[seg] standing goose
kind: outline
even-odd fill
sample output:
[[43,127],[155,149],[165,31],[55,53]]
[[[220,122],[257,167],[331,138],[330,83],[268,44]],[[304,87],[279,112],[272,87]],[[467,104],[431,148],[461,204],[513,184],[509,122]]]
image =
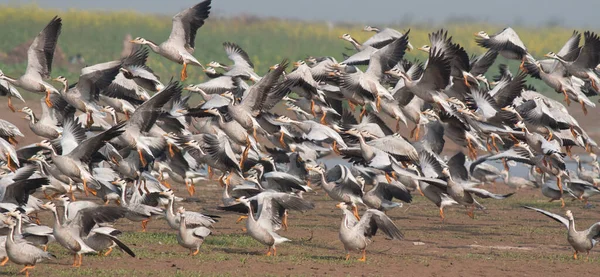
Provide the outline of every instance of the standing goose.
[[14,237],[15,227],[16,223],[10,218],[7,218],[2,221],[10,227],[10,231],[6,240],[6,250],[7,256],[9,260],[17,264],[26,266],[18,273],[25,272],[25,276],[29,277],[29,270],[34,268],[37,262],[39,262],[45,259],[52,259],[57,257],[25,241],[15,241]]
[[594,247],[597,242],[597,239],[600,238],[600,222],[595,223],[591,227],[586,230],[580,231],[575,230],[575,224],[573,215],[571,211],[567,209],[566,213],[567,219],[561,216],[544,210],[531,207],[527,206],[523,206],[524,208],[536,211],[545,215],[553,219],[558,222],[562,223],[568,230],[567,237],[569,244],[573,247],[574,251],[573,258],[578,259],[577,253],[582,252],[586,252],[586,262],[589,256],[589,251]]
[[96,224],[114,221],[125,216],[127,210],[121,207],[109,206],[101,206],[80,210],[75,218],[72,220],[61,224],[57,212],[56,207],[51,201],[43,205],[43,208],[51,211],[54,216],[54,229],[53,233],[57,242],[71,252],[74,256],[73,268],[82,266],[82,254],[97,252],[88,246],[82,239],[87,236]]
[[25,74],[17,79],[7,76],[0,72],[0,80],[4,80],[13,85],[24,89],[31,92],[42,93],[46,95],[45,102],[51,108],[50,93],[61,93],[43,79],[50,79],[53,57],[54,53],[62,25],[62,19],[56,15],[36,37],[27,52],[27,58],[28,62]]
[[344,215],[343,219],[340,226],[339,238],[344,245],[345,250],[347,251],[346,260],[348,260],[350,256],[350,251],[362,251],[362,257],[358,260],[363,262],[366,261],[366,247],[371,241],[371,237],[375,235],[378,229],[391,239],[395,239],[399,240],[403,238],[403,235],[391,219],[382,212],[374,209],[368,209],[363,215],[359,222],[348,209],[346,203],[342,202],[336,205],[336,207],[341,209]]
[[[248,235],[263,244],[269,246],[267,256],[271,255],[276,256],[276,246],[284,242],[289,241],[289,239],[282,237],[275,232],[281,228],[281,219],[284,209],[290,209],[304,211],[309,210],[314,208],[314,204],[292,194],[269,191],[265,191],[251,198],[241,197],[236,200],[242,203],[248,208],[248,219],[246,222],[246,228]],[[258,205],[256,215],[251,207],[251,200],[256,198]]]
[[174,208],[175,196],[172,190],[169,190],[159,193],[168,197],[168,207],[166,211],[165,210],[167,222],[171,228],[176,230],[180,229],[181,222],[183,217],[186,216],[186,223],[185,227],[188,228],[206,227],[210,227],[217,221],[210,217],[197,212],[186,211],[184,210],[179,210],[175,214]]
[[181,80],[184,81],[187,77],[187,73],[186,69],[188,64],[204,67],[193,55],[195,44],[195,39],[197,30],[202,27],[205,21],[209,17],[211,6],[211,0],[206,0],[177,14],[172,19],[173,23],[172,30],[168,40],[158,45],[151,41],[138,37],[131,41],[133,43],[147,45],[156,53],[170,60],[183,65],[181,73]]
[[179,244],[185,248],[190,249],[190,255],[193,256],[197,255],[200,247],[207,236],[211,234],[211,230],[203,226],[193,227],[189,227],[187,223],[187,218],[185,209],[181,206],[177,211],[180,218],[180,222],[178,227],[177,240]]

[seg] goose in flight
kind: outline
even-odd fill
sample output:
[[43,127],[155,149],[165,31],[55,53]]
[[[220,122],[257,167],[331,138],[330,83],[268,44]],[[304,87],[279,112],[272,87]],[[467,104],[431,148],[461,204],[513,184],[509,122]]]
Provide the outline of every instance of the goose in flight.
[[181,80],[184,81],[187,77],[187,65],[190,64],[205,68],[193,55],[194,50],[196,33],[199,28],[203,26],[210,13],[211,6],[211,0],[206,0],[177,14],[172,18],[173,24],[171,33],[168,39],[159,45],[153,42],[140,37],[130,41],[136,44],[147,45],[156,53],[170,60],[183,65],[181,73]]
[[5,80],[10,84],[24,89],[28,91],[39,93],[46,93],[45,103],[51,108],[50,93],[61,94],[58,90],[44,80],[50,78],[54,53],[59,36],[61,32],[62,24],[62,19],[56,15],[41,32],[37,35],[27,52],[27,66],[25,74],[16,79],[3,74],[0,70],[0,80]]

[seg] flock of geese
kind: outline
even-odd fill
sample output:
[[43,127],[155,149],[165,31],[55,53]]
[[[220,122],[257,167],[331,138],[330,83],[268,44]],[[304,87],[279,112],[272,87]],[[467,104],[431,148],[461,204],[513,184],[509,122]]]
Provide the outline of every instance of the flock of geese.
[[[15,112],[11,97],[23,100],[18,89],[41,94],[41,113],[24,106],[17,111],[25,113],[32,131],[44,140],[31,145],[17,146],[17,138],[23,135],[15,125],[0,119],[0,206],[2,213],[0,256],[22,266],[25,275],[40,261],[54,256],[46,251],[48,244],[55,241],[74,255],[73,267],[82,265],[82,254],[105,251],[107,256],[115,246],[135,257],[134,251],[118,239],[120,232],[111,224],[122,218],[141,223],[144,232],[149,221],[163,217],[176,232],[179,244],[195,255],[219,218],[174,207],[182,198],[175,196],[170,182],[184,185],[190,195],[215,174],[224,189],[220,210],[245,214],[247,234],[268,247],[267,255],[277,255],[276,246],[289,240],[276,232],[288,228],[288,212],[313,210],[315,205],[302,196],[320,186],[344,213],[338,234],[348,254],[360,250],[362,262],[366,259],[365,249],[378,230],[393,240],[404,236],[385,212],[411,202],[413,193],[420,194],[437,206],[442,220],[446,206],[463,206],[470,217],[484,208],[477,198],[505,199],[513,194],[497,195],[480,187],[501,178],[512,188],[539,187],[546,198],[563,202],[565,197],[585,200],[599,192],[600,170],[595,153],[599,147],[562,104],[526,85],[526,75],[539,78],[564,97],[566,104],[577,101],[585,112],[596,105],[588,98],[599,92],[600,37],[590,31],[582,34],[575,31],[562,48],[541,61],[534,58],[511,27],[491,36],[482,31],[476,34],[477,43],[488,50],[483,55],[470,57],[443,29],[429,34],[430,44],[417,48],[429,54],[426,62],[410,61],[404,55],[414,47],[409,43],[409,33],[366,26],[364,30],[376,33],[362,44],[347,33],[339,37],[351,43],[357,51],[340,62],[332,57],[311,57],[295,62],[290,73],[287,59],[275,65],[262,77],[257,74],[247,52],[232,42],[222,43],[232,65],[212,61],[205,66],[193,57],[195,34],[209,16],[211,0],[206,0],[175,15],[170,37],[160,45],[139,36],[130,42],[141,45],[124,58],[82,68],[78,81],[72,85],[61,75],[52,79],[63,87],[50,84],[53,54],[63,25],[60,17],[53,18],[34,40],[28,51],[28,64],[24,74],[16,79],[0,73],[0,93],[8,98],[8,107]],[[186,86],[173,78],[165,84],[145,65],[150,50],[182,66],[181,82],[188,76],[187,65],[201,66],[210,81]],[[567,211],[568,220],[551,213],[527,206],[568,226],[569,240],[576,252],[589,252],[600,233],[598,222],[585,232],[576,232],[571,211]],[[517,74],[501,64],[499,75],[489,82],[484,75],[499,55],[521,62]],[[508,175],[509,165],[517,162],[531,167],[529,178]],[[571,154],[571,147],[580,147],[590,153],[592,170],[586,169],[579,157]],[[36,224],[38,215],[47,209],[54,215],[53,228]],[[446,138],[463,149],[447,159],[442,153]],[[100,201],[76,201],[76,193],[95,196]],[[576,171],[568,170],[565,162],[567,155],[578,162]],[[205,101],[196,105],[188,101],[192,93],[200,94]],[[398,130],[414,124],[409,138],[399,135]],[[273,107],[283,105],[289,116],[275,114]],[[46,203],[31,194],[40,191],[51,201]],[[336,165],[327,169],[322,161],[334,159]],[[503,161],[504,171],[498,170],[491,161]],[[55,202],[65,209],[59,215]],[[358,105],[360,116],[353,114]],[[361,215],[359,207],[368,208]]]

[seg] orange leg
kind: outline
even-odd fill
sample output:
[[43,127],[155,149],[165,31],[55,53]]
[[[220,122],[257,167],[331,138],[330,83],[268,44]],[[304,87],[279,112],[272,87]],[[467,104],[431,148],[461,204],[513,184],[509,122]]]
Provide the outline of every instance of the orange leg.
[[570,102],[571,102],[566,91],[567,90],[562,89],[564,90],[562,90],[565,97],[564,100],[567,104],[567,106],[570,106]]
[[183,68],[181,72],[181,81],[185,81],[186,80],[188,76],[187,75],[187,63],[184,62],[183,64]]
[[198,254],[199,253],[199,249],[197,249],[192,253],[190,254],[193,256],[194,256]]
[[0,266],[4,266],[9,260],[9,259],[8,257],[4,257],[0,263]]
[[142,151],[138,149],[137,151],[139,155],[140,161],[143,167],[144,167],[148,164],[147,163],[143,155]]
[[352,206],[352,210],[353,214],[356,218],[358,220],[360,220],[360,217],[358,213],[358,209],[356,205],[353,204]]
[[279,141],[282,147],[285,148],[287,147],[284,140],[284,133],[280,131],[280,134]]
[[175,154],[173,149],[173,145],[170,143],[168,143],[168,150],[171,157],[174,157]]
[[46,105],[51,108],[52,106],[53,108],[53,105],[51,101],[50,100],[51,91],[50,90],[46,90],[46,94],[45,101]]
[[345,258],[346,261],[348,261],[350,257],[350,252],[348,252]]
[[268,251],[266,254],[266,256],[271,256],[272,254],[272,250],[271,252],[272,248],[273,247],[269,246]]
[[381,108],[381,97],[379,94],[377,97],[376,103],[377,111],[380,112]]
[[83,182],[83,186],[84,192],[86,196],[89,196],[88,191],[87,185],[87,181],[84,177]]
[[288,214],[287,209],[284,213],[282,220],[282,226],[285,232],[286,230],[287,232],[288,226]]
[[320,119],[320,123],[324,125],[328,125],[325,119],[326,119],[327,112],[325,111],[322,112],[322,117]]
[[362,256],[359,260],[358,258],[358,261],[365,262],[366,260],[366,249],[363,249],[362,252]]
[[353,112],[354,112],[356,105],[350,101],[348,101],[348,105],[350,110]]
[[467,215],[471,218],[473,219],[474,217],[474,210],[475,206],[473,204],[469,209],[468,207]]
[[12,104],[11,98],[9,94],[8,99],[8,106],[9,108],[13,113],[17,111],[16,110]]
[[24,272],[26,277],[30,276],[29,275],[29,269],[32,269],[36,266],[32,265],[27,265],[17,273],[19,273],[19,274]]
[[584,114],[585,115],[587,116],[588,112],[584,102],[582,101],[584,100],[580,100],[580,103],[582,107]]
[[445,219],[445,215],[444,214],[443,207],[440,207],[439,211],[442,223]]
[[78,267],[77,259],[77,255],[79,254],[75,253],[74,255],[73,264],[72,266],[74,267]]
[[311,107],[310,105],[311,112],[314,117],[316,117],[315,106],[315,104],[314,100],[311,100]]
[[211,166],[207,166],[208,176],[209,180],[212,180],[213,178],[214,173]]
[[147,219],[145,220],[144,220],[141,222],[142,226],[142,232],[146,232],[146,228],[148,223],[150,220],[151,219]]
[[108,256],[113,250],[112,246],[111,249],[110,247],[106,253],[104,253],[104,256]]
[[362,121],[362,119],[367,113],[366,105],[363,105],[362,108],[362,110],[359,116],[359,120]]
[[15,172],[17,168],[16,167],[13,162],[12,164],[11,162],[11,158],[9,153],[6,153],[7,161],[7,167],[13,172]]
[[577,260],[578,258],[577,253],[578,255],[578,251],[574,251],[573,258],[573,259]]

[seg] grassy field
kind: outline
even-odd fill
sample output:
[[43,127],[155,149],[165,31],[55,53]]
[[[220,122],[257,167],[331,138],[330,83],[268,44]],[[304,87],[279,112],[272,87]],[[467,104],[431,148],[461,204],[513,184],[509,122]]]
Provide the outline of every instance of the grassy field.
[[[42,9],[36,6],[26,6],[16,7],[0,5],[0,26],[10,26],[0,29],[0,59],[17,46],[33,39],[36,35],[55,14],[63,17],[63,29],[58,43],[66,57],[73,56],[79,53],[85,58],[86,64],[93,64],[118,58],[122,48],[122,41],[125,35],[129,33],[134,37],[140,36],[160,43],[168,37],[171,27],[171,19],[167,16],[150,15],[133,12],[103,12],[74,10],[62,11]],[[341,60],[343,52],[351,55],[354,50],[346,50],[350,45],[337,37],[344,33],[349,33],[359,41],[363,41],[373,34],[362,31],[362,26],[354,24],[344,24],[330,25],[318,22],[314,23],[250,18],[226,19],[211,16],[197,34],[195,56],[204,64],[212,60],[229,63],[221,45],[226,41],[235,42],[244,48],[249,54],[260,74],[264,73],[269,67],[284,58],[296,60],[310,56],[333,56]],[[428,43],[427,34],[442,27],[448,29],[454,40],[464,46],[468,53],[480,54],[485,51],[475,44],[473,33],[484,30],[492,34],[505,27],[485,24],[458,23],[442,26],[389,26],[402,30],[411,29],[410,42],[417,47]],[[557,51],[571,34],[573,30],[557,27],[536,29],[514,26],[532,54],[539,57],[550,51]],[[149,64],[164,80],[179,74],[180,66],[151,53]],[[53,76],[64,75],[71,80],[76,79],[78,73],[77,68],[57,65],[53,71]],[[24,72],[25,63],[17,64],[1,64],[0,68],[8,75],[17,75]],[[198,70],[192,69],[187,83],[200,83],[206,77]],[[408,53],[407,58],[425,60],[426,56],[421,50]],[[497,63],[507,63],[505,59],[499,58]],[[534,82],[540,89],[545,88],[538,82]],[[517,65],[511,62],[513,70]],[[490,75],[496,74],[494,69]]]

